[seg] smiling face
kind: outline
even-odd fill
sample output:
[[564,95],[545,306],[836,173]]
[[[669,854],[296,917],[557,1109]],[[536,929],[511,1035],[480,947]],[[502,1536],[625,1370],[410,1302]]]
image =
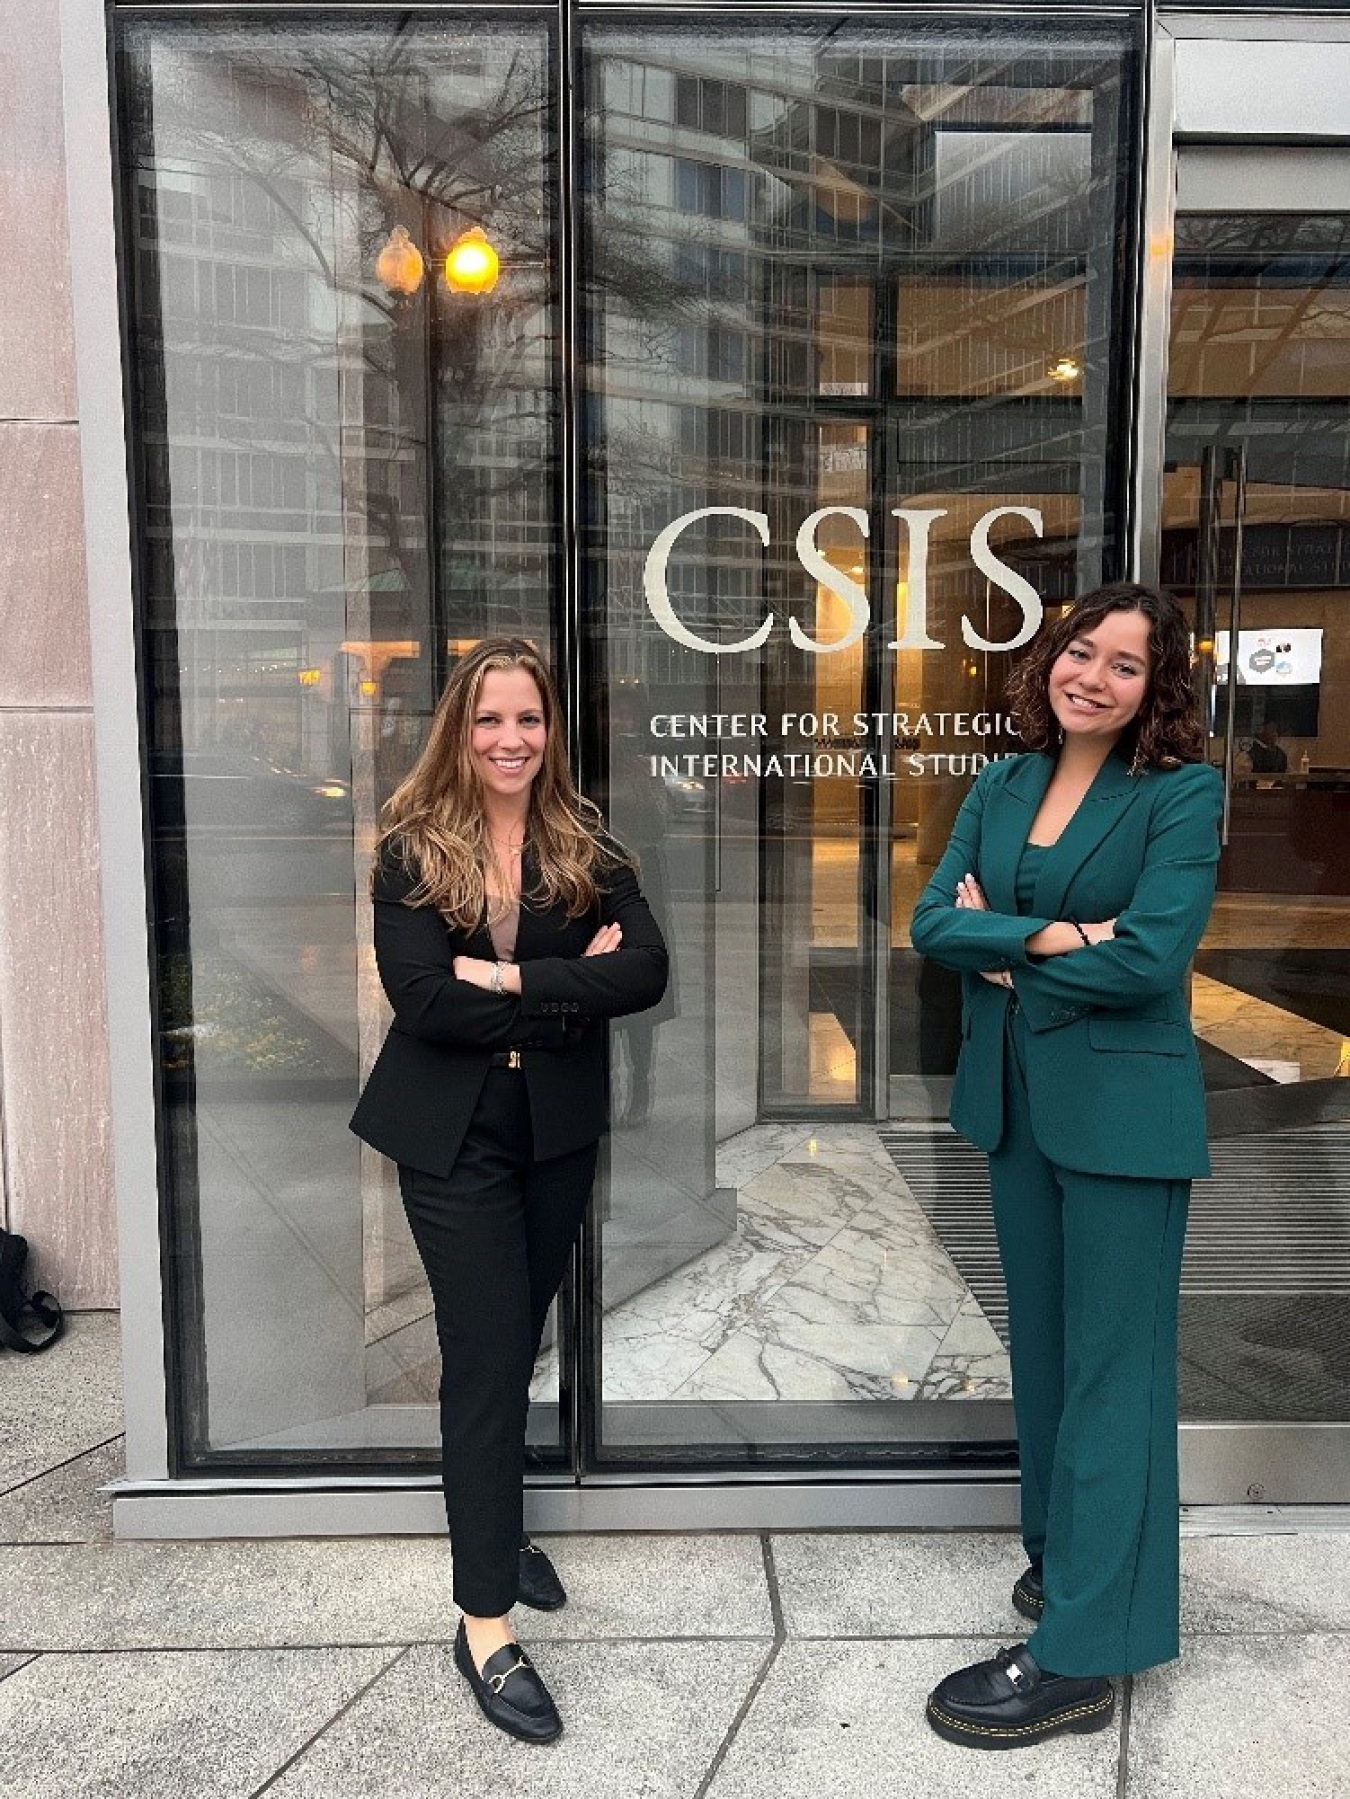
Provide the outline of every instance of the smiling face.
[[1070,738],[1089,739],[1113,745],[1138,713],[1148,692],[1151,662],[1149,617],[1139,611],[1113,610],[1074,636],[1051,666],[1048,678],[1048,697],[1053,714],[1064,731],[1066,743]]
[[507,798],[526,797],[542,765],[548,734],[543,698],[533,677],[524,668],[489,669],[484,673],[470,722],[469,741],[470,760],[485,793]]

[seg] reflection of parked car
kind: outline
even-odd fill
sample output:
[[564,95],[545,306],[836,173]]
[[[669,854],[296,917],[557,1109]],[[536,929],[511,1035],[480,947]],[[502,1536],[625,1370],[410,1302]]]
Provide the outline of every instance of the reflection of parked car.
[[662,781],[667,812],[670,819],[687,818],[705,818],[711,813],[713,797],[710,784],[699,778],[663,772]]
[[352,819],[350,783],[338,778],[320,778],[295,773],[245,753],[222,750],[152,752],[149,763],[152,816],[158,831],[234,831],[247,834],[307,834],[350,831]]

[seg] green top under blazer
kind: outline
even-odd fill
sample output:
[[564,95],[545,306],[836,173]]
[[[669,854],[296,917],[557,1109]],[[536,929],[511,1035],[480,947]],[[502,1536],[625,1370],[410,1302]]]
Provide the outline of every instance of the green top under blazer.
[[[1059,1166],[1090,1174],[1178,1180],[1209,1174],[1203,1083],[1188,1012],[1186,973],[1209,917],[1216,882],[1222,790],[1218,772],[1201,763],[1131,775],[1121,756],[1111,753],[1057,842],[1046,853],[1037,879],[1032,916],[1018,916],[1015,889],[1018,861],[1056,764],[1051,756],[1034,752],[985,766],[959,811],[947,850],[918,902],[911,928],[915,949],[962,974],[962,1044],[951,1107],[951,1122],[976,1148],[995,1151],[1003,1133],[1003,1057],[1009,989],[980,979],[980,970],[1010,970],[1025,1024],[1025,1063],[1033,1133],[1041,1152]],[[1028,956],[1025,941],[1050,922],[1069,919],[1094,922],[1115,917],[1115,939],[1051,958]],[[956,909],[956,882],[969,872],[981,883],[990,911]]]

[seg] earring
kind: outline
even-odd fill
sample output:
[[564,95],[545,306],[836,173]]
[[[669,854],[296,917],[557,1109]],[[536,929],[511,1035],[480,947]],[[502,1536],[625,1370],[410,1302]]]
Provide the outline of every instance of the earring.
[[1141,740],[1136,745],[1128,772],[1132,778],[1136,778],[1146,772],[1147,765]]

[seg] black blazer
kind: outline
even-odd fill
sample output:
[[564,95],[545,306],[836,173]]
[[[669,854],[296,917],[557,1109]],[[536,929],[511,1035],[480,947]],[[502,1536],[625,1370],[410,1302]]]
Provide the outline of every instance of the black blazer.
[[[416,884],[416,870],[386,852],[374,880],[374,944],[381,981],[395,1017],[351,1121],[351,1129],[374,1148],[398,1162],[443,1177],[452,1170],[494,1052],[519,1047],[531,1109],[535,1158],[542,1161],[580,1148],[600,1137],[607,1125],[607,1074],[603,1020],[648,1009],[662,997],[667,979],[667,948],[630,868],[622,865],[602,877],[599,905],[571,920],[562,905],[536,910],[527,898],[538,870],[527,852],[522,871],[522,897],[515,957],[521,972],[521,994],[498,996],[453,976],[453,959],[460,954],[491,960],[496,956],[485,920],[471,931],[453,927],[434,908],[403,903]],[[620,950],[587,958],[583,952],[601,924],[619,923],[624,933]]]

